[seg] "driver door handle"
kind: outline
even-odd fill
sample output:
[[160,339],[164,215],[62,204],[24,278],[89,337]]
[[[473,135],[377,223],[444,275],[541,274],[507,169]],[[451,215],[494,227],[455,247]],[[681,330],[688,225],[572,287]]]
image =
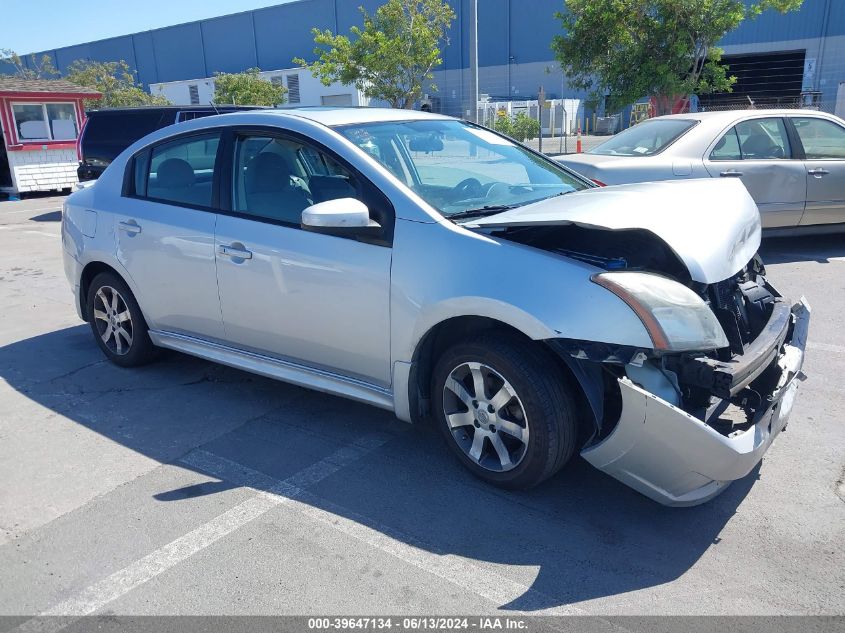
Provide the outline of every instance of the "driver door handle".
[[823,168],[818,168],[814,169],[808,170],[808,174],[813,176],[819,178],[830,173],[829,171]]
[[123,221],[119,222],[118,226],[119,230],[123,231],[129,235],[135,235],[141,233],[142,230],[140,224],[139,226],[135,220],[128,221]]
[[251,259],[253,255],[252,252],[241,247],[233,245],[218,245],[218,253],[225,256],[235,259]]
[[733,169],[720,172],[720,177],[743,177],[743,172]]

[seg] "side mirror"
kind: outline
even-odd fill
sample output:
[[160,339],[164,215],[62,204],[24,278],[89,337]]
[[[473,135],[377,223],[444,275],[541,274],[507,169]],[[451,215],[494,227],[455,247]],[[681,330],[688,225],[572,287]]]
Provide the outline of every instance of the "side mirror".
[[304,230],[345,237],[368,236],[378,236],[381,231],[381,225],[370,219],[368,207],[358,200],[353,198],[339,198],[312,205],[303,210],[301,216],[301,226]]

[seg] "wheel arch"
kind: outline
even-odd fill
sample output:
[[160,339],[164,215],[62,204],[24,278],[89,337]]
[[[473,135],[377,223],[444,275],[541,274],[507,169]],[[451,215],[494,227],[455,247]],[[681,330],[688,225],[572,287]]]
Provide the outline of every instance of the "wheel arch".
[[101,260],[92,260],[85,264],[80,275],[79,292],[78,300],[81,314],[86,322],[90,322],[90,317],[87,306],[87,298],[91,283],[97,275],[106,272],[112,273],[124,281],[137,300],[137,292],[131,279],[125,274],[113,266]]
[[589,421],[590,425],[585,431],[591,431],[593,427],[593,417],[586,394],[572,370],[545,340],[534,339],[526,333],[512,325],[494,318],[476,315],[463,315],[450,317],[432,326],[419,340],[414,350],[407,386],[411,421],[418,422],[428,417],[431,411],[430,404],[431,400],[430,387],[432,373],[437,360],[444,351],[461,340],[478,333],[493,330],[501,331],[503,335],[518,339],[524,345],[538,347],[561,371],[576,400],[580,420]]

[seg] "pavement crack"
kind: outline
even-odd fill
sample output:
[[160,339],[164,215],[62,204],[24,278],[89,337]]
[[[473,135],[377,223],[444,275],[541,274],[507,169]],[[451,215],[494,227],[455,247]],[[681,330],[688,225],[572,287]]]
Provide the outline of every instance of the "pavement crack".
[[107,359],[101,359],[84,365],[74,369],[70,371],[55,377],[49,379],[40,384],[48,384],[63,379],[70,377],[84,370],[107,362]]

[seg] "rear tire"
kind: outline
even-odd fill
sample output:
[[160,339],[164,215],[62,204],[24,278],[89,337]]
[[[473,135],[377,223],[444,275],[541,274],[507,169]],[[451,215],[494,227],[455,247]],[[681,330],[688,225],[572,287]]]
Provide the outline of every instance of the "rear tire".
[[147,325],[139,306],[127,284],[116,273],[104,272],[97,275],[92,281],[89,287],[86,306],[90,324],[95,339],[99,347],[110,361],[122,367],[133,367],[146,364],[156,357],[156,349],[149,338]]
[[464,465],[479,478],[503,488],[525,490],[556,474],[573,455],[577,439],[576,401],[564,374],[548,353],[537,344],[529,343],[507,333],[488,332],[449,348],[439,359],[432,374],[431,389],[434,417],[450,448]]

